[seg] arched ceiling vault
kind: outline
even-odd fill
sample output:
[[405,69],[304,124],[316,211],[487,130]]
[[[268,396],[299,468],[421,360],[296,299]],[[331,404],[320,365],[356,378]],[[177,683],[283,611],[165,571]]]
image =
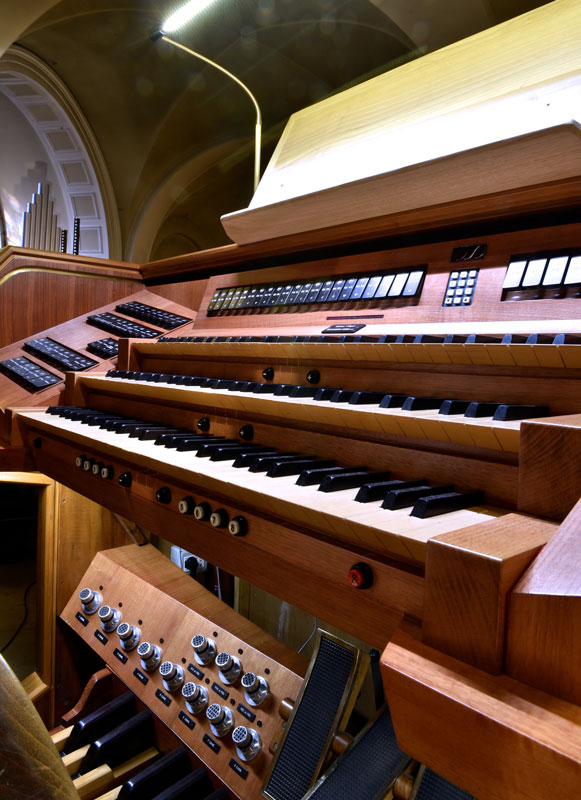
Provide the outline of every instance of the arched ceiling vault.
[[[252,188],[253,111],[248,99],[233,82],[162,41],[154,43],[148,37],[182,0],[66,0],[35,3],[37,16],[22,13],[23,0],[3,0],[3,31],[11,31],[18,43],[48,63],[73,94],[95,135],[109,171],[119,214],[124,257],[149,258],[141,245],[134,254],[134,243],[163,239],[163,224],[172,217],[172,236],[177,241],[175,220],[207,220],[248,205]],[[297,0],[216,0],[198,20],[179,33],[179,40],[226,67],[248,84],[261,105],[264,123],[263,162],[264,166],[290,114],[346,86],[365,79],[416,56],[539,5],[543,0],[405,0]],[[203,241],[205,246],[222,244],[228,240],[218,224],[208,226],[207,236],[183,236],[183,241]],[[190,177],[177,196],[166,190],[177,177]],[[158,225],[155,235],[140,236],[139,225]],[[152,197],[159,217],[152,220]]]

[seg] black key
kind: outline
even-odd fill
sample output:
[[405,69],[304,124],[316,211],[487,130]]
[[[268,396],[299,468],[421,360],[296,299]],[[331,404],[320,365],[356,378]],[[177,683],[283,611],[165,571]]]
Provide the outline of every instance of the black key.
[[554,339],[553,344],[558,345],[570,344],[571,345],[577,345],[581,344],[581,337],[580,335],[564,333],[559,333],[561,334],[556,334]]
[[238,468],[247,468],[257,456],[275,455],[277,451],[273,448],[264,447],[263,449],[246,453],[240,453],[233,462],[233,467]]
[[214,449],[221,446],[230,444],[235,445],[239,445],[240,441],[236,439],[226,439],[224,438],[218,441],[214,440],[204,442],[193,440],[184,440],[178,444],[176,449],[180,452],[191,451],[196,451],[196,455],[199,457],[209,457],[212,453]]
[[407,395],[399,394],[386,394],[379,404],[381,408],[401,408],[407,397]]
[[245,381],[237,381],[227,390],[231,391],[248,392],[252,392],[259,382]]
[[445,335],[418,334],[414,338],[412,342],[416,344],[425,343],[443,343],[445,339]]
[[241,443],[237,446],[225,445],[214,450],[210,456],[210,460],[214,462],[231,460],[232,462],[240,455],[247,453],[255,454],[258,452],[262,452],[261,446],[256,444],[245,444]]
[[484,496],[482,491],[473,491],[471,492],[453,492],[437,495],[426,496],[418,500],[410,513],[411,516],[417,517],[423,519],[478,505],[483,502]]
[[412,396],[408,396],[402,406],[402,410],[407,411],[417,411],[433,409],[439,409],[442,404],[443,400],[442,398],[427,397]]
[[351,398],[356,393],[352,390],[348,390],[338,389],[333,394],[330,399],[331,402],[342,403],[346,403],[350,402]]
[[548,408],[544,406],[505,404],[500,404],[494,413],[493,420],[498,421],[508,421],[528,419],[548,416],[550,412]]
[[466,344],[481,343],[489,343],[494,344],[501,343],[502,337],[498,335],[496,336],[492,335],[474,334],[470,334],[466,339]]
[[[137,438],[142,441],[157,440],[160,434],[160,428],[147,428],[138,432]],[[184,432],[183,429],[173,429],[167,427],[161,430],[162,433],[175,434],[182,432]]]
[[140,433],[152,432],[157,435],[152,438],[154,438],[161,433],[170,432],[171,429],[167,425],[160,426],[156,426],[150,423],[148,423],[135,428],[129,432],[129,438],[140,438]]
[[492,417],[495,413],[500,403],[488,402],[471,402],[468,407],[465,413],[465,417],[470,418]]
[[527,342],[528,336],[519,334],[505,334],[502,339],[502,344],[508,344],[517,343],[521,344]]
[[336,463],[332,460],[317,460],[315,457],[302,459],[297,461],[287,461],[275,463],[267,472],[267,476],[273,478],[292,475],[297,475],[310,466],[317,466],[322,468],[327,467],[334,467]]
[[467,334],[447,334],[444,339],[444,344],[455,343],[466,343],[468,336]]
[[53,406],[49,406],[45,409],[45,413],[52,415],[63,417],[65,409],[71,410],[79,408],[70,406],[68,407]]
[[470,401],[454,400],[450,399],[448,400],[444,400],[441,405],[438,413],[444,415],[465,414],[470,404]]
[[274,396],[290,396],[292,391],[298,387],[293,384],[278,384],[274,392]]
[[122,431],[118,430],[125,424],[129,425],[133,424],[135,425],[139,424],[143,425],[145,421],[131,418],[110,418],[105,420],[98,426],[105,430],[117,433]]
[[321,483],[327,475],[333,475],[337,473],[345,471],[345,467],[309,467],[303,470],[295,482],[299,486],[313,486],[317,483]]
[[253,388],[252,392],[256,394],[273,394],[276,388],[278,388],[281,384],[269,383],[257,383],[255,387]]
[[297,398],[305,397],[309,397],[314,398],[319,389],[318,387],[309,385],[304,386],[300,385],[293,388],[289,394],[290,397],[299,397]]
[[528,336],[526,344],[553,344],[554,340],[554,334],[541,334],[533,333]]
[[163,446],[169,449],[177,448],[179,443],[196,439],[196,442],[209,442],[224,437],[218,437],[210,434],[206,435],[193,433],[193,431],[189,433],[171,434],[173,433],[163,433],[155,439],[154,444],[159,446]]
[[249,464],[249,471],[253,473],[266,472],[273,466],[278,463],[290,460],[298,460],[306,458],[305,454],[293,453],[287,453],[289,454],[259,455]]
[[[349,489],[358,488],[368,481],[369,477],[369,471],[365,468],[348,468],[342,473],[328,475],[321,481],[318,491],[327,493]],[[383,474],[386,479],[390,476],[387,472]],[[379,481],[381,476],[376,476]]]
[[385,396],[385,392],[363,391],[355,391],[349,400],[349,404],[356,405],[370,404],[379,405]]
[[330,401],[335,393],[335,392],[340,391],[336,388],[329,388],[319,387],[316,391],[312,398],[316,401]]
[[396,510],[413,506],[421,497],[437,494],[441,494],[454,491],[453,485],[444,485],[436,487],[432,487],[424,484],[416,487],[400,488],[393,489],[386,494],[381,507],[385,509]]
[[390,481],[369,482],[364,484],[359,490],[355,498],[356,502],[371,502],[383,499],[389,491],[395,488],[410,488],[425,484],[422,480],[407,481],[399,480],[388,480]]

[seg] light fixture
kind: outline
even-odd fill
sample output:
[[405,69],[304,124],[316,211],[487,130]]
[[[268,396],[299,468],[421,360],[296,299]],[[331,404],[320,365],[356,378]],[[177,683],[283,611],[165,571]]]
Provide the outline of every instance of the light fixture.
[[260,177],[261,130],[262,126],[261,113],[257,100],[248,87],[237,77],[228,70],[200,53],[191,49],[169,37],[167,33],[176,31],[188,22],[201,11],[216,0],[192,0],[167,19],[162,25],[159,31],[152,34],[151,39],[155,41],[161,38],[176,47],[212,66],[227,76],[240,86],[252,101],[256,113],[255,134],[254,181],[254,192],[257,189]]

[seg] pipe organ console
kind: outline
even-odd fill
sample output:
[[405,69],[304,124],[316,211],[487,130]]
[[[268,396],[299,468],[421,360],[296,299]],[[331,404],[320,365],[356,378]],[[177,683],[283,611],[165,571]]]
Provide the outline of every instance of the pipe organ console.
[[[581,225],[579,219],[578,125],[568,117],[522,131],[516,118],[494,140],[419,161],[334,188],[314,174],[312,192],[290,200],[294,175],[323,151],[340,152],[324,108],[304,111],[313,137],[295,120],[265,175],[255,207],[226,217],[224,227],[241,235],[238,244],[140,267],[147,290],[87,316],[76,344],[56,329],[15,345],[3,358],[4,440],[13,450],[21,447],[35,468],[88,498],[375,648],[389,708],[345,736],[365,659],[346,644],[323,634],[303,682],[304,665],[285,647],[207,595],[148,546],[106,551],[96,556],[61,615],[63,620],[182,745],[216,790],[243,799],[476,797],[483,800],[573,799],[581,786],[581,314]],[[527,109],[546,93],[569,99],[578,93],[578,42],[572,38],[578,3],[561,0],[526,17],[521,40],[513,22],[449,50],[450,69],[438,53],[432,62],[437,92],[454,125],[468,121],[472,103],[491,116],[498,96],[504,125],[508,106]],[[379,127],[386,119],[384,76],[356,90]],[[56,387],[17,386],[24,358],[66,380]],[[466,101],[465,70],[475,68],[474,51],[488,68],[479,96]],[[392,97],[409,106],[415,66],[396,69]],[[172,283],[202,299],[190,308],[160,298]],[[543,48],[540,72],[529,63],[550,21],[555,49]],[[89,346],[96,334],[92,324],[115,338],[119,354]],[[358,117],[350,141],[377,142]],[[344,103],[346,123],[357,102],[351,93],[324,103]],[[417,123],[428,131],[433,110]]]

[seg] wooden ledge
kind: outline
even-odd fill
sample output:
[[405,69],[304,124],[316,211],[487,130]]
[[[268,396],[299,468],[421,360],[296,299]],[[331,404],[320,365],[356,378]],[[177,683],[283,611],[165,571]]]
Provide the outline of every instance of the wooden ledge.
[[399,745],[406,752],[481,800],[537,800],[543,797],[572,798],[577,796],[581,780],[581,708],[518,682],[507,676],[491,676],[418,642],[408,634],[397,631],[385,650],[381,660],[382,675]]

